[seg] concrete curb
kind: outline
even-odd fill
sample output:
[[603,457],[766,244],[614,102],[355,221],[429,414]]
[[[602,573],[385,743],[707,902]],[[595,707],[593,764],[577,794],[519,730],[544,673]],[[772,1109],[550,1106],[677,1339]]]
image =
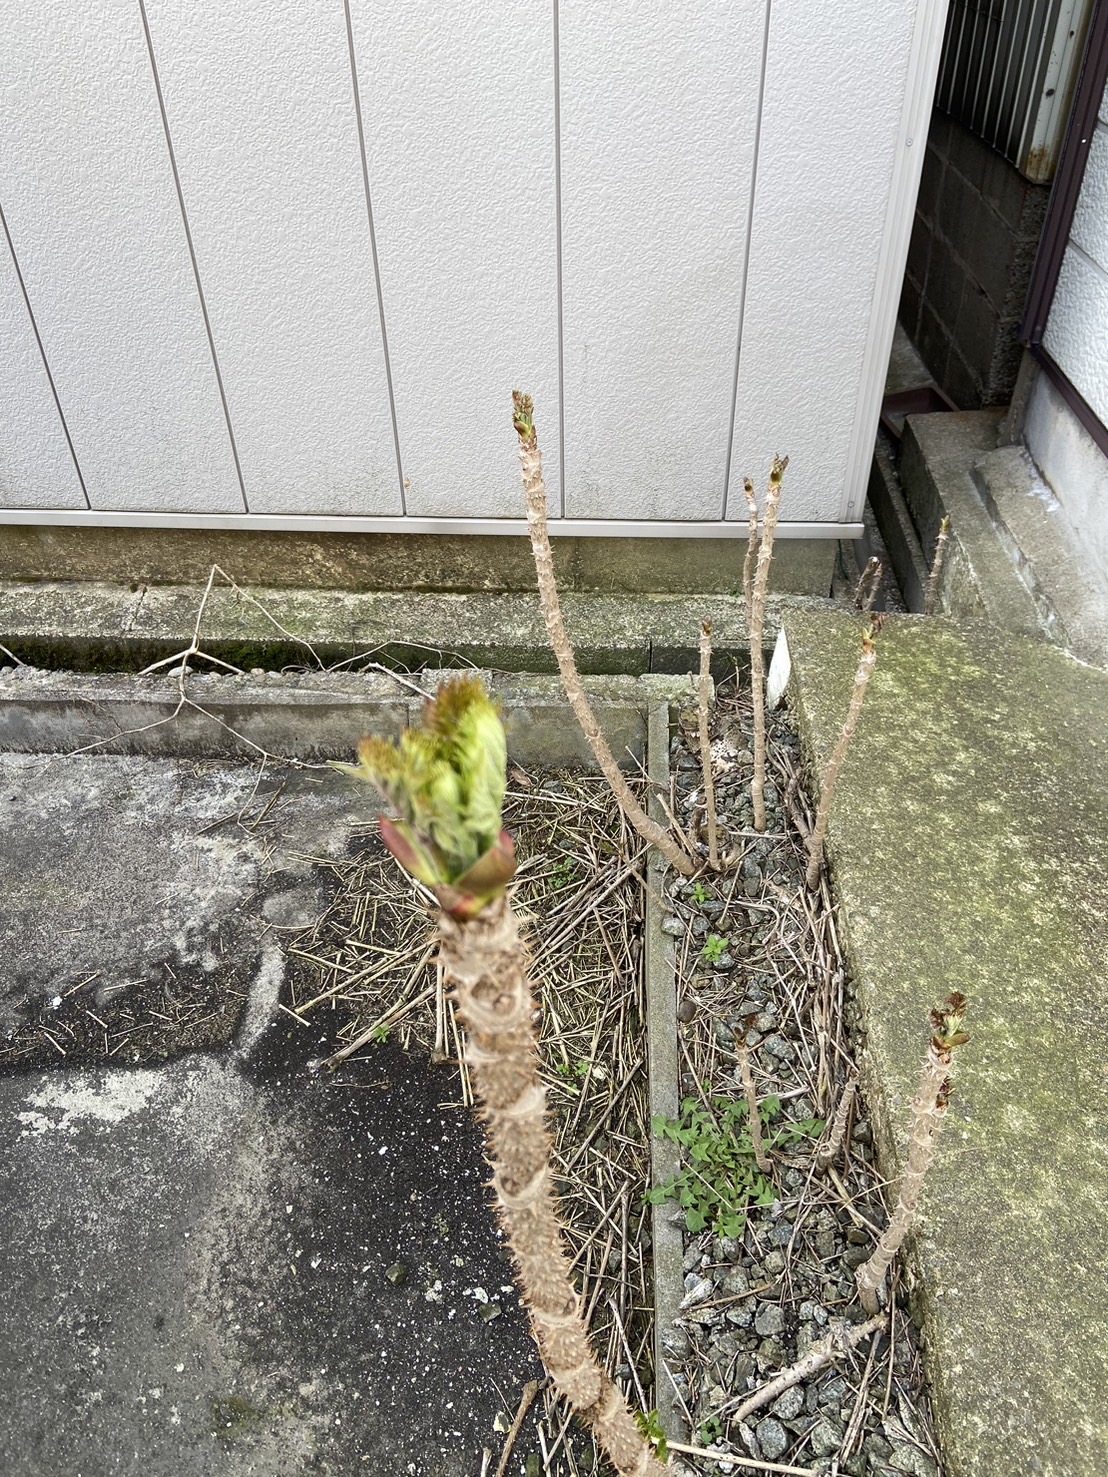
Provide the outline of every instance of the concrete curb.
[[[457,668],[421,672],[416,680],[375,673],[189,675],[185,689],[188,701],[182,706],[178,679],[166,676],[96,675],[10,667],[0,671],[0,750],[59,753],[94,747],[105,753],[248,759],[265,754],[283,761],[314,763],[349,758],[358,738],[367,731],[393,737],[415,721],[422,702],[420,691],[432,693],[443,675],[457,675]],[[559,678],[485,672],[478,673],[504,705],[511,758],[522,764],[595,767],[590,749],[568,709]],[[646,761],[647,713],[652,704],[680,701],[690,693],[689,678],[648,675],[586,679],[585,686],[614,753],[627,768]]]
[[[671,944],[661,927],[665,911],[661,890],[667,868],[666,859],[654,850],[647,861],[644,932],[646,1011],[650,1117],[678,1118],[679,1096],[676,973]],[[654,1313],[655,1400],[661,1426],[671,1440],[686,1440],[688,1435],[674,1399],[674,1387],[668,1374],[669,1340],[676,1323],[683,1291],[683,1235],[672,1204],[653,1205],[651,1219]],[[649,711],[648,773],[652,784],[651,813],[663,825],[666,820],[658,796],[668,793],[670,723],[668,707],[656,703]],[[678,1146],[652,1134],[650,1142],[651,1184],[660,1185],[675,1177],[680,1168]]]

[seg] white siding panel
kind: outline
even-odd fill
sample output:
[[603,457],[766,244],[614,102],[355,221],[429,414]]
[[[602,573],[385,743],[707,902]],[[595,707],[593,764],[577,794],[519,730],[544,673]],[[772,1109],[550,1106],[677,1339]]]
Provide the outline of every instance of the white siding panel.
[[560,6],[566,499],[568,517],[718,518],[721,512],[756,120],[764,9],[761,0],[717,0],[681,7],[655,0],[614,8],[576,0]]
[[5,8],[0,95],[0,186],[13,242],[93,507],[161,511],[241,511],[242,501],[176,197],[138,7],[132,0],[101,0],[94,6],[42,0]]
[[1071,245],[1067,248],[1044,336],[1044,346],[1102,421],[1108,423],[1108,326],[1108,276]]
[[555,513],[558,482],[558,382],[553,50],[551,6],[528,10],[504,0],[461,0],[429,9],[424,0],[352,0],[351,8],[398,427],[409,514],[444,516],[521,516],[522,496],[509,392],[518,387],[534,394]]
[[401,512],[400,488],[358,139],[351,67],[342,0],[147,0],[154,54],[249,507],[253,512],[384,514]]
[[1104,270],[1108,271],[1108,132],[1103,125],[1096,125],[1091,142],[1082,185],[1070,233],[1071,239]]
[[85,500],[20,287],[15,267],[4,236],[0,234],[0,459],[0,508],[86,508]]
[[728,517],[747,516],[740,478],[749,472],[760,484],[775,450],[791,457],[781,516],[792,521],[834,516],[845,482],[860,378],[872,311],[916,13],[913,0],[875,0],[866,6],[843,0],[776,0],[773,4],[733,442]]

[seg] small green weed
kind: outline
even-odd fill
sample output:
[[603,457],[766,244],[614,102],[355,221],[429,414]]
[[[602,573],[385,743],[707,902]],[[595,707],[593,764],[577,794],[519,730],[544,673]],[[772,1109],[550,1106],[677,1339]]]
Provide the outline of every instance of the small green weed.
[[658,1460],[664,1464],[668,1461],[668,1446],[666,1436],[659,1419],[658,1411],[656,1408],[645,1414],[637,1411],[635,1418],[641,1432],[653,1446]]
[[597,1077],[602,1078],[606,1075],[606,1070],[596,1066],[588,1059],[578,1059],[572,1062],[563,1061],[555,1063],[554,1070],[564,1080],[566,1090],[572,1097],[580,1094],[580,1083],[593,1071]]
[[374,1044],[382,1045],[388,1042],[390,1035],[390,1027],[386,1025],[380,1024],[374,1028],[373,1035],[373,1040]]
[[712,899],[713,895],[712,890],[699,881],[693,884],[691,895],[691,899],[697,906],[701,906],[706,902]]
[[[651,1124],[655,1135],[681,1145],[688,1163],[668,1184],[647,1190],[644,1201],[658,1205],[675,1198],[685,1212],[685,1227],[693,1235],[710,1227],[719,1236],[737,1238],[744,1228],[748,1206],[769,1207],[777,1196],[772,1183],[758,1171],[749,1130],[745,1101],[716,1096],[706,1105],[698,1098],[688,1097],[682,1102],[680,1121],[655,1114]],[[759,1106],[766,1150],[792,1147],[805,1140],[818,1138],[824,1128],[822,1120],[788,1121],[772,1132],[766,1130],[781,1113],[780,1099],[767,1096]]]
[[723,955],[727,951],[728,941],[725,937],[714,934],[709,934],[702,949],[702,957],[708,964],[715,964]]
[[722,1421],[719,1416],[711,1415],[700,1425],[698,1434],[700,1444],[707,1447],[713,1446],[723,1438],[724,1432]]
[[551,874],[551,888],[555,891],[564,890],[571,885],[578,875],[578,864],[572,857],[565,856],[553,866]]

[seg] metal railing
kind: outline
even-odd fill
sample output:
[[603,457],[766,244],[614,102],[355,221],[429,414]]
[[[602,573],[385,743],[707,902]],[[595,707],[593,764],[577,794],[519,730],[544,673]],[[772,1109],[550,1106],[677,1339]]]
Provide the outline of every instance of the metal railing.
[[1054,175],[1094,0],[951,0],[936,95],[936,105],[994,146],[1030,180],[1047,183]]

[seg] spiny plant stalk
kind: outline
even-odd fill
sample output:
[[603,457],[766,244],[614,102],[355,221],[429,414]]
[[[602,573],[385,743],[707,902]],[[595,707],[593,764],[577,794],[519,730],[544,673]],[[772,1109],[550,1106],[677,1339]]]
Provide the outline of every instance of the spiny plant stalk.
[[743,487],[748,507],[749,520],[748,527],[748,540],[743,569],[743,585],[748,633],[752,627],[753,605],[753,574],[759,551],[760,539],[758,520],[758,510],[753,481],[748,477],[743,480]]
[[934,614],[939,580],[945,555],[945,550],[950,530],[950,519],[945,515],[941,521],[925,596],[924,613],[929,616]]
[[709,728],[709,711],[711,678],[710,671],[712,651],[712,622],[704,619],[701,624],[698,716],[709,853],[709,867],[717,872],[720,867],[717,836],[717,821]]
[[836,786],[847,751],[857,727],[867,688],[875,666],[877,654],[876,637],[885,622],[882,616],[875,616],[862,639],[862,652],[857,670],[847,715],[822,778],[820,798],[812,832],[808,840],[809,859],[806,875],[806,885],[812,891],[818,885],[830,812]]
[[771,469],[764,513],[764,519],[752,589],[749,630],[753,708],[754,748],[754,767],[752,783],[752,796],[755,831],[764,832],[766,828],[766,809],[764,793],[766,778],[765,680],[763,642],[764,621],[769,571],[778,516],[783,475],[788,465],[788,457],[775,456]]
[[842,1144],[850,1111],[855,1097],[858,1078],[857,1070],[852,1068],[841,1097],[827,1140],[817,1151],[816,1160],[817,1169],[824,1170],[832,1163]]
[[869,612],[876,597],[883,570],[880,560],[875,557],[871,557],[857,583],[854,594],[853,603],[856,610]]
[[533,402],[531,396],[513,391],[513,424],[519,439],[519,451],[527,504],[527,516],[542,611],[568,700],[593,753],[625,816],[642,838],[659,849],[673,867],[683,875],[692,876],[695,869],[672,835],[646,814],[633,795],[610,750],[581,685],[572,648],[564,626],[554,572],[547,519],[547,500],[539,445],[533,418]]
[[883,1286],[887,1270],[904,1240],[916,1213],[924,1179],[933,1160],[937,1138],[943,1124],[953,1089],[950,1074],[953,1050],[970,1039],[963,1029],[967,1002],[963,995],[953,992],[941,1007],[932,1010],[930,1017],[932,1033],[913,1103],[907,1167],[899,1187],[896,1206],[871,1258],[856,1270],[856,1280],[862,1305],[867,1314],[874,1316],[879,1310],[879,1291]]
[[883,577],[883,565],[878,562],[862,607],[863,612],[867,615],[871,613],[880,590]]
[[593,1431],[620,1475],[643,1477],[661,1469],[620,1391],[602,1370],[590,1346],[558,1218],[550,1166],[551,1138],[545,1119],[545,1091],[537,1069],[534,1002],[528,981],[526,952],[506,893],[515,868],[513,839],[500,826],[506,778],[506,745],[499,714],[478,678],[463,678],[443,684],[425,710],[422,730],[405,733],[397,745],[378,738],[365,738],[358,747],[359,764],[335,766],[377,787],[398,814],[380,821],[383,841],[402,866],[433,891],[442,909],[437,920],[442,963],[466,1034],[466,1061],[481,1105],[499,1208],[541,1355],[556,1386]]

